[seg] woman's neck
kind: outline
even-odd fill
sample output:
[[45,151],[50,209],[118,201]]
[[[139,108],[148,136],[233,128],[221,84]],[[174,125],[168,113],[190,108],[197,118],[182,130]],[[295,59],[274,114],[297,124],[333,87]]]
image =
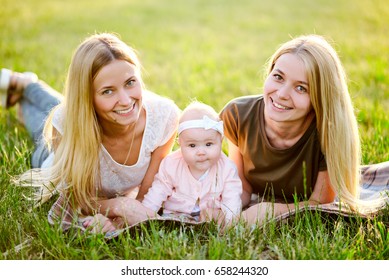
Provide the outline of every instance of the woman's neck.
[[119,144],[123,143],[127,143],[131,142],[133,137],[137,135],[142,134],[145,126],[145,113],[146,112],[142,111],[137,121],[136,122],[125,126],[117,124],[109,123],[101,123],[102,131],[102,139],[103,143],[107,148],[107,144],[112,147]]
[[[106,139],[123,139],[127,138],[130,133],[131,135],[136,127],[138,131],[139,127],[143,127],[140,125],[134,125],[137,123],[133,123],[128,125],[123,125],[110,122],[100,122],[101,128],[102,128],[103,140]],[[143,122],[145,118],[145,112],[142,110],[137,121],[135,122],[138,122],[143,123]]]
[[265,131],[269,142],[274,148],[285,149],[289,148],[296,144],[298,141],[304,134],[307,130],[311,124],[315,116],[314,111],[313,111],[307,115],[306,118],[299,121],[287,122],[289,121],[281,122],[273,121],[265,116]]
[[103,133],[102,139],[102,143],[107,151],[116,162],[120,164],[127,165],[134,165],[138,161],[140,150],[141,149],[143,136],[146,124],[146,114],[142,111],[140,116],[136,123],[128,126],[122,126],[122,129],[116,129],[108,130],[108,133]]

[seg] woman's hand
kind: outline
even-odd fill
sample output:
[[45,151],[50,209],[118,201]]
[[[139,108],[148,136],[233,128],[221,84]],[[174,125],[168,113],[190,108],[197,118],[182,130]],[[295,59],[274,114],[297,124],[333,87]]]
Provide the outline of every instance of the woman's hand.
[[112,220],[105,216],[101,214],[97,214],[95,215],[86,217],[83,222],[83,226],[91,232],[96,234],[99,233],[107,233],[117,230],[116,226]]
[[[253,225],[255,224],[259,226],[263,225],[267,221],[283,214],[287,213],[296,208],[296,205],[293,203],[286,204],[282,203],[266,202],[261,202],[250,207],[246,210],[242,212],[242,219],[249,225]],[[300,202],[297,207],[301,208],[308,204],[306,201],[304,202]]]
[[242,217],[245,222],[250,225],[256,224],[260,226],[261,225],[266,221],[274,217],[274,211],[273,204],[275,203],[267,202],[261,202],[250,207],[246,210],[242,212]]
[[144,206],[142,203],[135,199],[127,197],[121,197],[117,199],[116,204],[114,208],[114,212],[117,217],[121,217],[126,225],[133,225],[146,220],[157,217],[157,214],[152,210]]
[[[120,218],[123,224],[132,225],[148,219],[156,217],[156,213],[152,210],[146,207],[139,201],[134,198],[134,195],[129,195],[127,196],[119,196],[111,199],[99,200],[96,207],[105,216],[112,219],[114,222]],[[90,210],[89,212],[85,211],[85,213],[91,215]]]

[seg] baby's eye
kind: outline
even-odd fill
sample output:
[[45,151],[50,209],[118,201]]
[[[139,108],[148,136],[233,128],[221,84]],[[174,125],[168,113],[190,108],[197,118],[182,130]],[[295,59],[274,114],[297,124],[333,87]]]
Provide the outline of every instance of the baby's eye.
[[189,144],[189,147],[194,148],[197,146],[194,144]]
[[206,143],[207,148],[208,147],[214,144],[211,142],[207,142],[209,143]]

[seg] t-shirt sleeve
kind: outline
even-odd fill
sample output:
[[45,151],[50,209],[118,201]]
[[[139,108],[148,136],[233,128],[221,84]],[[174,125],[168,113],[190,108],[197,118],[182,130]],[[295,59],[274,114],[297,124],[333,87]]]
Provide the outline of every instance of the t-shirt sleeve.
[[327,170],[327,166],[325,157],[321,152],[320,154],[319,170],[320,171],[325,171]]
[[59,104],[61,105],[59,105],[53,109],[52,124],[55,129],[62,135],[63,135],[64,128],[64,124],[65,114],[63,105]]
[[179,108],[172,102],[168,102],[168,104],[166,105],[169,110],[168,111],[168,115],[166,116],[161,116],[161,120],[165,120],[165,127],[161,142],[161,146],[165,144],[176,132],[178,127],[178,123],[180,112]]
[[143,96],[144,102],[144,106],[146,107],[148,119],[148,123],[147,127],[150,129],[149,134],[151,134],[151,138],[148,141],[151,149],[153,150],[167,143],[167,142],[174,134],[177,131],[180,112],[180,110],[174,101],[166,97],[161,96],[153,92],[149,91],[145,91]]
[[238,114],[238,110],[237,106],[234,101],[231,101],[224,107],[220,113],[220,117],[224,124],[224,133],[228,140],[229,140],[235,145],[239,144],[238,143]]

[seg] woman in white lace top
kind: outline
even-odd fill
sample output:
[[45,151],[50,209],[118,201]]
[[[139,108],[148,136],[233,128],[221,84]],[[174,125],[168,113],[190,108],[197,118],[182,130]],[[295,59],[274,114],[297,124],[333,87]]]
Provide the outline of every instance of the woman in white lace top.
[[[132,223],[153,215],[140,202],[150,186],[162,160],[172,150],[178,123],[179,109],[172,101],[146,90],[142,81],[139,62],[134,50],[112,34],[103,33],[91,36],[81,43],[74,54],[69,69],[63,97],[30,73],[18,73],[5,69],[1,71],[1,83],[0,94],[7,94],[3,106],[12,106],[19,102],[26,126],[37,143],[32,162],[34,169],[19,176],[16,181],[22,185],[36,186],[40,189],[36,198],[41,203],[46,201],[55,193],[59,192],[60,196],[53,206],[49,214],[49,221],[54,223],[57,219],[65,229],[75,224],[96,229],[96,222],[100,221],[104,232],[114,230],[114,219]],[[42,111],[42,118],[36,119],[36,114],[28,114],[34,106],[36,111]],[[130,191],[139,188],[136,199],[130,198]],[[38,140],[44,133],[49,149]],[[42,106],[43,100],[51,100]],[[47,119],[43,133],[43,122]]]

